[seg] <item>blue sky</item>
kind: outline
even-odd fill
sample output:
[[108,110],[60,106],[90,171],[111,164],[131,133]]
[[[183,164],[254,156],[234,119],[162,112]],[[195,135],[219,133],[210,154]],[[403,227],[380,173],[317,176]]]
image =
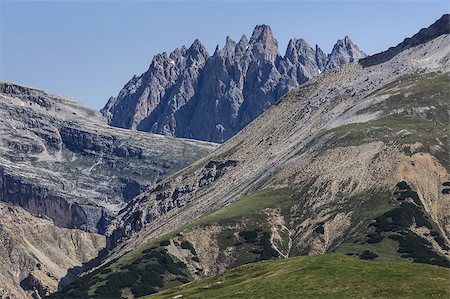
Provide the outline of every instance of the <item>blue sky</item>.
[[305,38],[313,47],[316,43],[328,54],[336,40],[347,35],[366,53],[373,54],[395,45],[417,32],[420,28],[429,26],[443,14],[449,12],[449,1],[287,1],[161,1],[10,1],[0,0],[0,80],[8,80],[44,89],[54,93],[74,97],[96,109],[101,108],[110,96],[115,95],[132,76],[146,71],[154,55],[164,51],[168,52],[183,45],[188,46],[198,37],[211,54],[217,44],[223,47],[226,35],[238,41],[243,33],[249,37],[256,24],[269,24],[279,43],[280,51],[283,55],[290,38]]

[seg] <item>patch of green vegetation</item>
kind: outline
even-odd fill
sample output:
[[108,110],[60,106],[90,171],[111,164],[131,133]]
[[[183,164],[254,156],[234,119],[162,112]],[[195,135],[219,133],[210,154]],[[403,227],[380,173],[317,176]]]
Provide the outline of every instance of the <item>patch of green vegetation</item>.
[[256,230],[245,230],[247,231],[243,231],[239,232],[239,236],[243,237],[244,238],[246,243],[256,243],[257,241],[256,239],[258,235]]
[[358,238],[354,239],[351,239],[339,245],[336,250],[337,253],[344,253],[348,255],[354,256],[358,256],[365,251],[371,251],[377,255],[376,261],[391,262],[408,262],[412,260],[401,257],[397,252],[399,248],[398,242],[395,241],[389,238],[385,238],[377,243],[368,243],[364,241],[364,238],[359,239]]
[[404,76],[385,86],[381,90],[377,92],[377,95],[389,95],[388,99],[378,104],[373,105],[364,112],[379,111],[383,111],[385,116],[395,110],[409,111],[413,108],[424,107],[435,107],[421,116],[431,119],[432,118],[442,122],[446,122],[448,117],[447,112],[449,105],[448,101],[450,89],[449,86],[449,74],[443,74],[433,73],[431,74],[416,74]]
[[[120,298],[121,294],[124,289],[129,289],[135,297],[154,293],[165,286],[173,286],[185,283],[190,280],[186,265],[173,259],[164,248],[153,246],[142,251],[140,256],[125,263],[121,263],[119,259],[102,268],[98,269],[93,272],[83,276],[56,294],[54,294],[49,298]],[[102,274],[101,278],[98,274]]]
[[292,189],[285,188],[283,189],[267,189],[246,196],[237,201],[230,204],[209,214],[190,224],[182,227],[179,231],[191,227],[214,223],[218,223],[229,220],[258,214],[265,208],[282,208],[287,206],[291,202],[293,193]]
[[[126,281],[131,284],[126,287],[131,287],[131,292],[152,292],[161,288],[159,280],[150,282],[140,276],[146,274],[163,278],[163,288],[187,282],[191,279],[187,274],[186,264],[179,262],[175,262],[165,249],[170,243],[169,239],[178,233],[188,228],[212,223],[232,221],[244,217],[253,224],[257,225],[262,219],[260,214],[263,209],[270,207],[283,207],[291,200],[292,190],[288,189],[269,189],[245,197],[196,221],[171,232],[124,255],[108,265],[80,278],[53,298],[94,297],[104,295],[114,298],[124,287],[119,283],[112,284],[117,278],[132,272],[139,275],[128,275]],[[276,257],[278,253],[274,252],[270,244],[270,237],[259,231],[254,250],[260,251],[257,255],[249,253],[243,255],[245,263]],[[184,241],[179,245],[184,249],[190,250],[195,261],[199,261],[195,250],[190,242]],[[230,242],[234,243],[235,239],[228,237]]]
[[400,249],[399,247],[398,253],[402,253],[402,257],[411,258],[418,263],[424,263],[446,267],[450,267],[450,263],[445,257],[441,256],[431,249],[431,243],[410,231],[406,231],[399,234],[394,234],[388,237],[394,240],[399,242]]
[[[411,231],[410,228],[413,224],[419,227],[425,227],[430,230],[432,235],[439,238],[440,236],[435,225],[425,212],[418,195],[406,182],[402,181],[397,184],[394,194],[395,198],[387,211],[373,218],[374,220],[367,228],[370,232],[365,236],[357,236],[339,245],[336,251],[354,255],[362,256],[364,252],[370,251],[378,256],[373,257],[390,261],[404,259],[421,263],[427,263],[441,266],[448,267],[449,263],[446,258],[436,253],[429,242]],[[360,233],[364,231],[364,226],[361,227]],[[365,253],[364,257],[370,256]],[[382,201],[388,202],[386,199]]]
[[360,260],[340,254],[328,254],[261,262],[243,266],[218,276],[197,281],[145,297],[145,299],[170,298],[180,295],[184,298],[207,298],[211,299],[226,298],[353,298],[448,298],[450,294],[448,283],[450,273],[449,269],[424,264],[372,262]]

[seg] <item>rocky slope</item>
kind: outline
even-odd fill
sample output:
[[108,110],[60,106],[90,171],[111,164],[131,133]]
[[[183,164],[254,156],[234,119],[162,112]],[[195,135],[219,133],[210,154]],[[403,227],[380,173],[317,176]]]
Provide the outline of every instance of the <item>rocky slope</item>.
[[1,82],[0,90],[0,200],[18,205],[36,215],[45,215],[53,220],[56,225],[69,228],[76,228],[103,233],[109,220],[135,196],[167,175],[187,165],[212,150],[216,145],[186,140],[181,140],[109,127],[103,117],[97,112],[83,106],[75,100],[49,94],[43,91],[11,83]]
[[280,55],[277,42],[269,26],[259,25],[254,30],[249,41],[244,34],[238,43],[227,37],[224,48],[217,47],[213,55],[209,56],[205,47],[197,39],[188,50],[184,46],[168,54],[164,53],[155,56],[148,70],[140,76],[135,76],[126,84],[117,97],[112,97],[101,111],[108,118],[109,124],[119,127],[128,128],[168,135],[218,142],[225,142],[272,105],[289,90],[326,70],[363,58],[365,54],[347,37],[337,42],[328,58],[317,45],[313,48],[303,39],[291,39],[284,56]]
[[73,229],[58,228],[50,219],[36,217],[19,207],[0,202],[0,298],[40,298],[58,290],[59,280],[67,274],[68,269],[82,264],[96,257],[98,253],[105,245],[104,236]]
[[211,154],[171,176],[137,197],[109,227],[107,243],[110,253],[101,266],[84,276],[54,298],[67,298],[85,295],[133,298],[204,276],[221,273],[227,269],[258,260],[332,252],[342,252],[363,259],[427,263],[449,268],[450,224],[448,122],[449,110],[450,38],[449,31],[439,29],[449,19],[446,15],[427,29],[434,34],[404,50],[385,62],[364,67],[364,61],[343,66],[312,79],[297,89],[290,92],[279,102]]

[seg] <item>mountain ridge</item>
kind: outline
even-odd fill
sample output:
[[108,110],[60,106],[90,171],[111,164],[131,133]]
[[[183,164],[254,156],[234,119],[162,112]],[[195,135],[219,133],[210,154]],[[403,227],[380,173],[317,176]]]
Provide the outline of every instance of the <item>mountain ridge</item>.
[[313,49],[304,39],[290,39],[285,56],[280,55],[277,42],[269,25],[256,25],[249,41],[244,34],[237,43],[227,36],[223,49],[217,48],[211,56],[197,38],[187,51],[184,46],[169,53],[156,54],[148,70],[140,76],[135,76],[126,84],[117,97],[112,97],[101,111],[111,125],[174,136],[217,142],[223,142],[231,137],[273,104],[288,91],[325,71],[344,63],[349,63],[366,56],[348,37],[338,41],[328,58],[317,45]]

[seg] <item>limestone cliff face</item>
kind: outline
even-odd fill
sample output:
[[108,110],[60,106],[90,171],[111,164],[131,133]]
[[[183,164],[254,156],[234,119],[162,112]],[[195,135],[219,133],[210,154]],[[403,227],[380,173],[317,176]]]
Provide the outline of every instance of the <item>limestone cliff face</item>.
[[0,90],[0,201],[13,203],[22,207],[35,215],[45,215],[51,218],[57,226],[71,228],[78,228],[103,233],[109,220],[135,196],[167,175],[191,163],[214,148],[214,144],[203,143],[123,130],[109,127],[103,117],[96,111],[83,106],[75,100],[49,94],[43,91],[7,82],[1,82]]
[[339,41],[328,58],[317,45],[313,49],[304,39],[294,39],[290,41],[284,56],[280,55],[277,41],[268,25],[258,25],[254,30],[250,40],[244,35],[237,43],[227,36],[223,49],[217,48],[211,57],[197,39],[189,49],[182,47],[169,54],[163,53],[155,56],[148,70],[140,76],[135,76],[126,84],[117,97],[112,97],[101,111],[108,118],[108,122],[114,126],[134,129],[179,137],[184,137],[217,142],[225,142],[272,105],[289,90],[303,83],[324,71],[345,63],[353,62],[365,56],[348,37]]
[[19,207],[0,202],[0,298],[41,298],[58,290],[59,280],[67,274],[68,269],[82,264],[96,257],[98,253],[105,245],[105,238],[97,234],[84,232],[79,230],[59,228],[50,219],[37,217]]

